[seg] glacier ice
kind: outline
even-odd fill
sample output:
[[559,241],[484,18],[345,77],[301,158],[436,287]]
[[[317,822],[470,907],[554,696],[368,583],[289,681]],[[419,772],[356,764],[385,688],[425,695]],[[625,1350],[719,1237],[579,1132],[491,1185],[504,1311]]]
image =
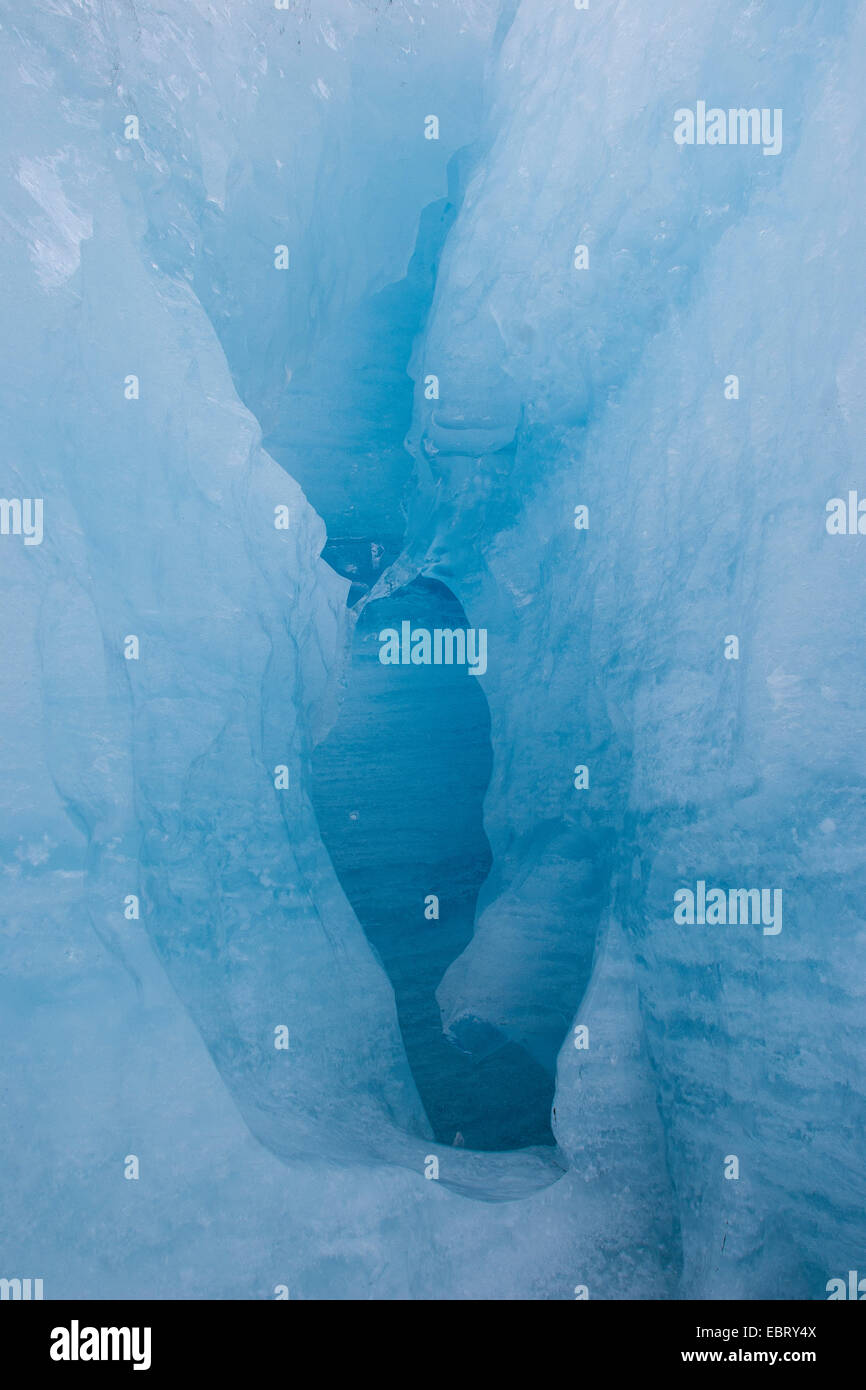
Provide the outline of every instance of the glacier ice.
[[[824,1298],[827,1280],[864,1260],[863,585],[857,538],[828,534],[824,504],[856,487],[864,419],[861,255],[865,7],[856,1],[576,8],[549,0],[316,0],[310,3],[55,0],[5,14],[3,50],[3,497],[44,501],[42,543],[3,533],[2,1113],[0,1219],[6,1275],[39,1275],[48,1297],[273,1298],[503,1298]],[[380,627],[462,620],[490,634],[486,674],[415,669],[399,687],[375,658]],[[695,882],[783,887],[785,930],[677,926],[672,895]],[[783,149],[678,146],[673,112],[703,101],[784,111]],[[422,913],[429,891],[451,911],[441,933]]]

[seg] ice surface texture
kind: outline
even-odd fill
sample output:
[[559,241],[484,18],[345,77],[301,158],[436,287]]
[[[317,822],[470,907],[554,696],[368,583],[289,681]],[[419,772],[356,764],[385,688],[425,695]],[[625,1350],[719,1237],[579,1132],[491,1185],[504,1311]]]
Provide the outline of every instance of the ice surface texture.
[[[865,1259],[864,577],[860,537],[827,535],[825,502],[862,485],[864,298],[862,263],[866,8],[852,1],[573,6],[561,0],[294,0],[42,2],[3,8],[2,497],[44,499],[44,541],[0,535],[3,592],[2,731],[2,1277],[43,1277],[46,1297],[274,1298],[459,1298],[824,1297],[826,1281]],[[419,577],[448,585],[471,625],[488,629],[491,772],[483,823],[492,858],[472,937],[437,990],[446,1037],[469,1053],[509,1048],[555,1081],[552,1146],[486,1153],[435,1142],[408,1061],[391,981],[336,875],[313,804],[313,748],[337,729],[357,618]],[[675,924],[673,893],[698,881],[784,890],[784,930]],[[676,145],[673,112],[698,102],[784,111],[783,149]],[[739,636],[740,660],[724,660],[727,635]]]

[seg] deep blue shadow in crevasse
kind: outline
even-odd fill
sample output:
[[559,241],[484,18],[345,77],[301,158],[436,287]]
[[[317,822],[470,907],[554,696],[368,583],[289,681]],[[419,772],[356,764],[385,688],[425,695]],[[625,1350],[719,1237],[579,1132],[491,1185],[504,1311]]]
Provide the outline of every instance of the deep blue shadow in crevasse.
[[[451,1144],[459,1133],[469,1149],[504,1150],[554,1142],[549,1124],[554,1082],[521,1046],[509,1043],[477,1063],[443,1036],[435,991],[446,969],[471,939],[477,893],[492,859],[482,823],[482,804],[491,771],[490,716],[480,684],[463,666],[393,666],[380,663],[378,632],[408,619],[416,627],[466,628],[468,622],[455,596],[440,582],[422,579],[387,598],[368,604],[358,620],[348,685],[338,722],[313,757],[313,797],[319,825],[342,886],[392,982],[408,1060],[437,1140]],[[425,899],[434,894],[439,898],[439,920],[425,918]]]

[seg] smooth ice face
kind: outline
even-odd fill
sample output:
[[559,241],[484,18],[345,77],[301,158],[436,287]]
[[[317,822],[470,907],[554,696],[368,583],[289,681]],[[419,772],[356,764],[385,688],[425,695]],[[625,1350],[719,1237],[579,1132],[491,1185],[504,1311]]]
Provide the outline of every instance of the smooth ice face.
[[[815,1297],[862,1254],[864,1073],[858,1009],[862,992],[862,573],[858,536],[828,532],[825,505],[857,488],[862,406],[862,6],[798,3],[634,8],[463,0],[382,6],[365,1],[108,4],[16,11],[0,72],[4,105],[2,407],[3,731],[3,1172],[4,1277],[43,1277],[46,1297],[576,1297]],[[400,690],[364,680],[365,639],[412,594],[432,593],[488,638],[485,673],[441,686],[440,728],[465,739],[465,770],[416,815],[378,802],[362,779]],[[460,930],[416,955],[401,925],[421,907],[424,827],[462,847]],[[711,923],[701,890],[782,892],[784,925]],[[391,786],[413,786],[410,718],[391,739]],[[754,144],[732,143],[730,113],[752,106],[773,116]],[[484,1137],[454,1148],[455,1105],[484,1114]],[[383,841],[350,839],[358,806]],[[704,909],[676,921],[675,894],[689,890]]]

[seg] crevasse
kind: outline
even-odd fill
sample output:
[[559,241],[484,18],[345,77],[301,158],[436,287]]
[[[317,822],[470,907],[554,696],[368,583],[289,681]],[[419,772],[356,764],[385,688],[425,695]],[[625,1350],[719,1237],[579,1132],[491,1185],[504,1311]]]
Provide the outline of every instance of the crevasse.
[[[861,5],[670,6],[578,12],[548,0],[385,5],[335,0],[280,11],[257,3],[110,3],[17,13],[3,57],[4,165],[4,495],[45,498],[43,545],[4,545],[4,901],[2,1225],[20,1270],[39,1272],[49,1297],[302,1297],[466,1298],[815,1297],[862,1249],[861,804],[861,566],[823,530],[824,501],[851,485],[864,408],[858,372]],[[337,727],[350,651],[365,614],[419,580],[445,584],[472,624],[489,629],[490,778],[482,825],[493,856],[471,939],[438,987],[444,1029],[463,1048],[517,1048],[554,1086],[552,1147],[481,1153],[434,1141],[406,1055],[393,990],[327,854],[314,806],[313,750]],[[698,879],[784,885],[784,932],[688,933],[672,922],[673,891]],[[672,113],[701,96],[785,109],[784,151],[678,149]],[[738,666],[720,658],[727,633],[742,639]],[[574,765],[591,768],[589,793],[574,791]],[[742,382],[735,406],[720,389],[729,371]],[[575,505],[590,507],[590,531],[574,531]],[[126,1155],[140,1158],[140,1181],[123,1181]],[[574,270],[575,245],[589,246],[590,271]],[[424,141],[428,113],[440,116],[440,140]],[[737,1184],[722,1177],[729,1153],[742,1163]]]

